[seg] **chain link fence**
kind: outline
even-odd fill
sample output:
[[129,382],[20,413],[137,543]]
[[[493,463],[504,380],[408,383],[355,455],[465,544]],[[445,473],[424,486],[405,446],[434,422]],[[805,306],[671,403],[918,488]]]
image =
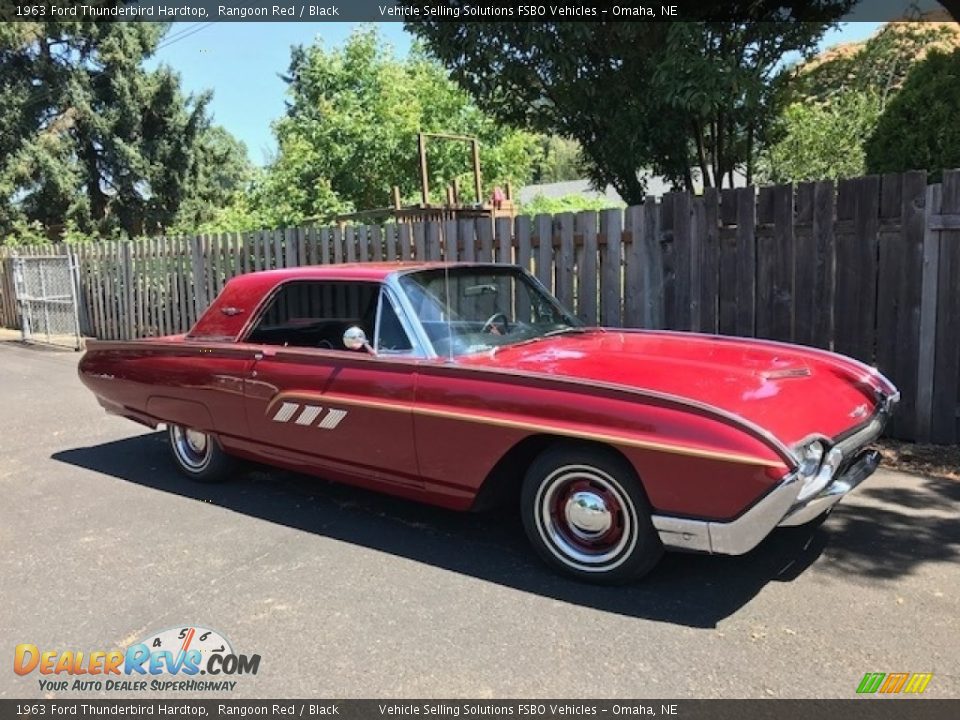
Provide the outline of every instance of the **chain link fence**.
[[59,256],[20,256],[13,258],[16,301],[20,317],[22,337],[25,342],[38,342],[81,350],[82,344],[78,305],[78,271],[76,257],[73,253]]

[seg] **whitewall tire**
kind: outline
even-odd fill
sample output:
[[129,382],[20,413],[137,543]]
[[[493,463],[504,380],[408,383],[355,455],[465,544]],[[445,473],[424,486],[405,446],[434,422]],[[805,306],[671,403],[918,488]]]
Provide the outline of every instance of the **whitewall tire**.
[[639,579],[656,565],[664,552],[659,537],[652,525],[649,506],[642,488],[632,468],[621,456],[602,448],[576,443],[555,445],[542,453],[527,470],[521,495],[521,509],[525,530],[536,551],[549,565],[576,579],[601,583],[623,583]]
[[235,460],[223,451],[214,435],[180,425],[170,424],[168,428],[168,438],[172,455],[180,471],[192,479],[201,482],[220,482],[232,476],[236,466]]

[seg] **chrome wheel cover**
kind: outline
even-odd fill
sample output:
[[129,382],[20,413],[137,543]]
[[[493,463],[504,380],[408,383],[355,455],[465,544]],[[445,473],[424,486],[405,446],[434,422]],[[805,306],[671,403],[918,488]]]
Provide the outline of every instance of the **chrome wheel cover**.
[[176,425],[171,425],[171,443],[175,454],[178,460],[184,468],[192,472],[201,472],[209,463],[212,456],[212,438],[206,433]]
[[587,572],[606,572],[616,568],[629,558],[637,542],[637,512],[632,500],[623,487],[615,478],[595,467],[579,465],[558,468],[545,478],[538,489],[534,503],[536,527],[546,546],[557,559],[575,569]]

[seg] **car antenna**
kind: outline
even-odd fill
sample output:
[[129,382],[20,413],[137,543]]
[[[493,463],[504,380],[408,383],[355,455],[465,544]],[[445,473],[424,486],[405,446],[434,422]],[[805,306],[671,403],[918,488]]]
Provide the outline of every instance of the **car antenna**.
[[448,362],[453,364],[454,360],[452,342],[452,325],[451,314],[452,316],[449,274],[449,260],[445,257],[444,268],[446,314],[448,337]]

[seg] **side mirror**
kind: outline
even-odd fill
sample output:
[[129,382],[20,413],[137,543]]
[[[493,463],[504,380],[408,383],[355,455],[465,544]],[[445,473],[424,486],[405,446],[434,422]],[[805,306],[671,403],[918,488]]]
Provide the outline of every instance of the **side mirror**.
[[344,333],[342,340],[345,347],[350,350],[359,350],[364,349],[372,355],[376,354],[373,349],[369,344],[367,338],[363,329],[357,326],[350,326]]

